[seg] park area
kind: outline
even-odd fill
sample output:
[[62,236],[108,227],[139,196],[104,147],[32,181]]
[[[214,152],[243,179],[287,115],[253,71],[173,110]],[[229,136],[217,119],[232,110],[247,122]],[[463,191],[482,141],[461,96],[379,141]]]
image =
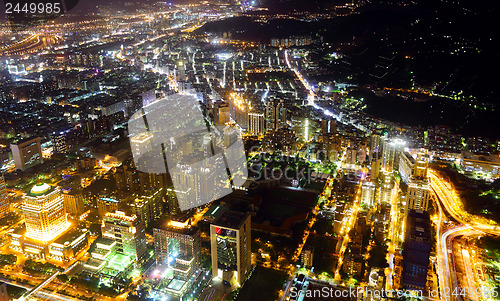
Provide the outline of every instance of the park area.
[[273,301],[277,299],[279,290],[282,288],[288,276],[285,272],[275,270],[257,266],[254,270],[251,275],[237,295],[236,301],[253,301],[257,300],[262,301]]

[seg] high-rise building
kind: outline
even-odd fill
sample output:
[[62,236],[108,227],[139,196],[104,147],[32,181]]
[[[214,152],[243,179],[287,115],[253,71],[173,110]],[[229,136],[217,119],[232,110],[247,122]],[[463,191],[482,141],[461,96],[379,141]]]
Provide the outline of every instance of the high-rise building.
[[146,254],[146,241],[144,223],[135,215],[130,216],[121,211],[117,211],[113,212],[109,212],[105,214],[101,228],[103,238],[111,239],[116,242],[116,253],[131,257],[134,261],[138,262],[142,260]]
[[429,179],[427,177],[423,178],[418,178],[414,177],[410,179],[408,186],[406,198],[407,206],[408,209],[427,211],[429,208],[431,196]]
[[132,147],[132,152],[134,156],[144,154],[149,151],[153,149],[153,134],[146,132],[133,136],[135,137],[130,137]]
[[427,178],[428,166],[429,159],[428,155],[424,154],[419,154],[415,162],[414,171],[413,176],[417,178]]
[[387,173],[383,173],[380,177],[380,181],[378,197],[378,203],[385,203],[390,204],[393,196],[394,181],[392,175]]
[[322,120],[322,135],[324,136],[328,136],[336,133],[336,123],[335,119],[327,117],[327,118]]
[[16,169],[24,170],[28,168],[32,167],[42,162],[41,139],[37,137],[38,138],[26,139],[15,142],[10,145]]
[[306,267],[313,267],[313,262],[314,248],[310,246],[304,246],[302,250],[301,257],[301,264]]
[[242,213],[233,211],[224,211],[210,226],[211,249],[212,263],[212,276],[220,278],[233,284],[240,285],[246,281],[251,268],[251,228],[250,215],[246,213]]
[[425,212],[414,210],[410,210],[408,214],[403,255],[403,269],[401,283],[404,289],[411,290],[424,291],[426,288],[427,276],[431,247],[431,243],[430,220],[429,215]]
[[137,189],[139,180],[137,175],[137,171],[125,165],[116,168],[116,171],[114,176],[116,181],[117,189],[120,191],[132,191]]
[[374,133],[373,133],[370,138],[370,158],[372,161],[375,160],[381,160],[382,158],[385,142],[387,139],[387,133],[382,131],[378,131]]
[[151,189],[162,189],[164,186],[164,174],[154,173],[148,173],[140,172],[138,173],[139,177],[139,183],[140,193],[143,194],[147,191]]
[[408,152],[404,152],[400,154],[399,165],[399,174],[401,178],[404,183],[408,184],[413,174],[415,167],[415,160]]
[[44,183],[40,184],[34,185],[28,193],[24,197],[22,208],[25,217],[26,231],[26,237],[39,241],[46,242],[53,239],[62,233],[67,229],[67,219],[64,205],[64,201],[59,188]]
[[393,139],[389,141],[385,140],[382,157],[382,169],[387,172],[391,172],[395,169],[398,170],[399,164],[400,155],[404,150],[405,142],[399,139]]
[[163,212],[163,200],[162,196],[163,188],[157,189],[151,188],[146,191],[139,197],[135,199],[131,206],[132,211],[144,222],[144,226],[147,228],[156,220],[160,218]]
[[199,228],[179,220],[183,216],[175,216],[172,220],[167,223],[162,223],[153,230],[154,235],[155,255],[157,264],[167,266],[173,269],[174,273],[173,278],[184,281],[188,281],[193,275],[197,273],[201,262],[201,240]]
[[408,183],[407,195],[406,196],[407,208],[410,209],[426,211],[429,209],[429,205],[431,197],[430,181],[427,175],[428,165],[428,156],[424,154],[419,154],[415,162],[414,166],[413,175],[410,179]]
[[110,212],[114,212],[118,207],[119,202],[117,199],[108,197],[99,197],[97,200],[98,214],[102,217],[104,217],[106,213]]
[[236,93],[230,93],[229,106],[230,117],[242,128],[246,130],[248,129],[248,124],[249,114],[248,114],[251,109],[251,102],[240,95]]
[[361,203],[366,205],[369,206],[373,206],[374,202],[375,194],[375,185],[373,182],[369,181],[363,181],[361,193]]
[[263,135],[265,131],[264,122],[264,114],[260,112],[251,112],[248,114],[249,122],[248,133],[252,135]]
[[0,173],[0,217],[2,217],[10,211],[10,206],[5,182],[4,177],[2,173]]
[[230,108],[228,104],[223,102],[221,103],[217,103],[214,107],[214,114],[215,124],[218,125],[224,125],[230,121]]
[[84,213],[85,209],[83,196],[81,192],[79,190],[71,188],[64,188],[62,189],[65,209],[67,213],[78,216]]
[[53,153],[56,154],[64,154],[68,152],[68,146],[66,142],[66,133],[64,132],[53,132],[51,136],[51,139],[53,147]]
[[286,127],[287,123],[286,109],[285,107],[284,100],[279,100],[271,99],[267,101],[266,106],[265,114],[266,120],[266,130],[276,130],[281,128]]

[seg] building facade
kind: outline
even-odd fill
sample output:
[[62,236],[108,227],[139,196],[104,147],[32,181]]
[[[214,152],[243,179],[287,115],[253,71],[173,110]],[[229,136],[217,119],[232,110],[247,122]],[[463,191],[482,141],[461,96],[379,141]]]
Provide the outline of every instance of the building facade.
[[121,211],[117,211],[113,212],[108,212],[105,214],[101,228],[103,238],[107,238],[116,241],[116,252],[131,257],[134,261],[138,262],[142,260],[146,254],[146,241],[144,223],[135,215],[130,216]]
[[22,209],[25,217],[26,231],[26,237],[28,237],[40,241],[50,241],[62,233],[67,229],[67,220],[63,197],[59,188],[44,183],[40,184],[34,185],[28,193],[24,197],[22,205]]
[[10,145],[16,169],[24,170],[34,166],[42,162],[41,139],[37,137],[32,139],[27,139],[19,141]]
[[218,277],[233,284],[242,285],[246,280],[251,269],[251,223],[249,214],[231,211],[224,211],[210,226],[211,251],[212,261],[212,273],[213,277]]

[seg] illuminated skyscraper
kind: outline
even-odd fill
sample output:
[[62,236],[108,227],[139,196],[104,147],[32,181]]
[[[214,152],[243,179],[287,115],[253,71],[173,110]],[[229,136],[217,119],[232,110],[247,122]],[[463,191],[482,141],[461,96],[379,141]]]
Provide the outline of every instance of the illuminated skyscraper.
[[154,231],[155,257],[158,265],[164,265],[173,269],[173,278],[185,282],[189,280],[193,275],[197,273],[200,266],[201,258],[201,240],[199,227],[192,226],[186,221],[179,219],[184,216],[175,216],[172,220],[155,228]]
[[424,154],[420,154],[415,161],[413,175],[410,179],[408,184],[407,197],[407,208],[410,209],[426,211],[429,209],[429,203],[431,198],[430,185],[430,181],[427,175],[428,165],[428,156]]
[[53,132],[51,136],[51,139],[53,147],[53,153],[56,154],[64,154],[68,152],[68,146],[66,142],[66,139],[65,132]]
[[130,216],[121,211],[117,211],[113,212],[109,212],[105,214],[101,228],[103,238],[111,239],[116,242],[116,252],[123,255],[128,256],[133,260],[137,262],[143,259],[143,258],[146,253],[146,241],[144,223],[135,215]]
[[259,112],[250,112],[248,115],[249,121],[249,125],[248,132],[253,135],[260,135],[264,134],[265,129],[264,124],[264,114]]
[[426,178],[427,176],[429,158],[428,155],[424,154],[419,154],[415,162],[414,171],[413,176],[419,178]]
[[63,197],[59,188],[45,183],[34,185],[28,193],[24,197],[22,208],[26,222],[26,237],[39,241],[45,242],[53,239],[64,232],[67,228],[67,219],[65,210]]
[[286,122],[286,110],[285,105],[283,100],[269,100],[266,104],[266,113],[265,111],[266,118],[266,130],[276,130],[281,128],[286,127],[287,123]]
[[431,196],[429,179],[427,178],[412,178],[408,184],[407,199],[407,208],[410,209],[426,211],[429,209],[429,204]]
[[367,205],[368,206],[373,206],[375,195],[375,185],[373,182],[369,181],[363,181],[361,195],[361,201],[362,203]]
[[63,194],[64,204],[66,212],[73,215],[79,215],[83,213],[85,211],[84,204],[83,196],[81,192],[75,189],[64,189],[62,190]]
[[212,276],[220,278],[233,284],[241,285],[247,278],[251,268],[251,223],[249,214],[231,211],[224,211],[210,226],[211,249],[212,263]]
[[150,226],[152,222],[160,218],[163,212],[163,201],[162,194],[163,188],[157,189],[150,188],[150,189],[144,192],[140,197],[135,199],[131,206],[131,210],[143,221],[146,228]]
[[131,144],[133,147],[132,151],[134,155],[138,155],[143,154],[153,149],[153,135],[150,133],[145,132],[135,136],[130,139],[131,140]]
[[32,167],[42,162],[41,142],[40,138],[29,139],[21,140],[15,143],[11,144],[11,148],[16,169],[24,170],[28,168]]
[[9,202],[7,193],[6,186],[3,174],[0,173],[0,218],[9,212]]

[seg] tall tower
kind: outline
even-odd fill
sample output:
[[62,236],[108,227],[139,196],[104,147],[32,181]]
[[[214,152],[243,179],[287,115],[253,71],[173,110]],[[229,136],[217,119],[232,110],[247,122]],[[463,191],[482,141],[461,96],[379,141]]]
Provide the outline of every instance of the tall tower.
[[65,210],[63,197],[59,188],[44,183],[40,184],[34,185],[28,193],[24,197],[22,208],[26,222],[26,237],[39,241],[46,242],[55,238],[67,229],[67,219]]
[[264,114],[260,112],[250,112],[249,114],[248,112],[249,118],[249,127],[248,132],[253,135],[260,135],[264,134],[265,129],[264,128]]
[[251,227],[250,214],[231,211],[224,211],[210,226],[211,249],[212,263],[212,276],[220,278],[234,284],[240,285],[246,281],[251,268]]
[[279,100],[270,99],[266,104],[265,114],[266,122],[266,130],[276,130],[281,128],[286,127],[286,111],[285,104],[283,100]]
[[423,154],[419,154],[416,161],[415,160],[414,170],[414,174],[413,172],[414,177],[419,178],[425,178],[427,177],[428,165],[429,158],[427,155]]

